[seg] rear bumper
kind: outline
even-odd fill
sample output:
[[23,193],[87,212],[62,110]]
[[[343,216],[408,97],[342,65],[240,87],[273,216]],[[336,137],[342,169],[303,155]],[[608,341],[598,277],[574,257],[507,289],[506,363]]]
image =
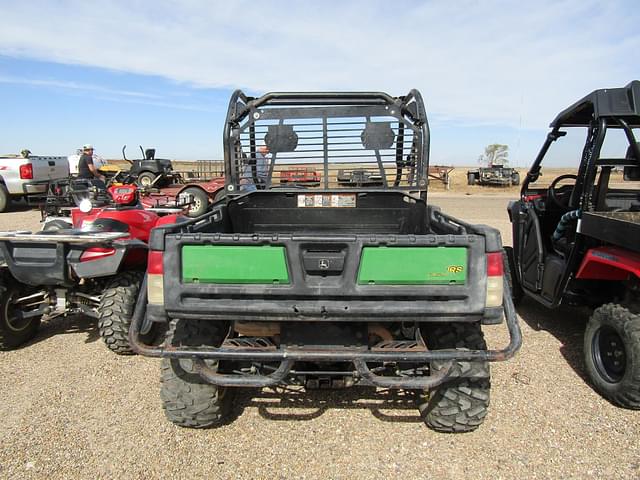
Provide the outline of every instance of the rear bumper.
[[215,310],[204,310],[198,309],[185,311],[167,312],[164,305],[148,304],[146,316],[153,322],[166,323],[172,318],[201,319],[216,321],[257,321],[296,322],[302,321],[319,322],[366,322],[381,321],[427,322],[438,321],[472,322],[479,321],[487,326],[502,323],[503,317],[503,307],[485,308],[483,312],[472,314],[446,308],[446,302],[441,302],[440,309],[435,301],[384,301],[376,300],[352,302],[329,302],[308,301],[266,302],[262,301],[244,302],[234,300],[227,302],[216,302]]
[[49,183],[48,179],[47,181],[39,181],[24,183],[22,185],[23,194],[26,195],[46,193]]
[[[145,278],[132,321],[129,337],[133,350],[140,354],[153,357],[193,359],[196,370],[203,378],[212,383],[225,386],[261,387],[282,382],[288,374],[294,363],[299,361],[318,362],[351,362],[361,377],[370,385],[387,388],[425,389],[438,385],[452,378],[466,375],[459,371],[455,362],[502,361],[511,358],[521,346],[522,338],[509,287],[505,280],[503,300],[506,324],[510,338],[509,344],[501,350],[444,350],[412,352],[408,351],[378,351],[338,348],[316,349],[305,347],[283,347],[268,350],[232,348],[157,346],[146,345],[140,339],[140,332],[146,317],[147,294]],[[443,365],[436,373],[425,377],[384,377],[376,375],[368,369],[367,362],[410,362],[420,363],[439,362]],[[270,375],[253,375],[249,376],[221,374],[207,367],[203,361],[209,359],[237,361],[280,362],[279,368]],[[149,312],[153,321],[158,312],[153,307]],[[436,321],[450,321],[439,317]],[[464,321],[463,316],[453,321]],[[182,314],[181,318],[191,318]],[[203,318],[197,315],[192,318]]]

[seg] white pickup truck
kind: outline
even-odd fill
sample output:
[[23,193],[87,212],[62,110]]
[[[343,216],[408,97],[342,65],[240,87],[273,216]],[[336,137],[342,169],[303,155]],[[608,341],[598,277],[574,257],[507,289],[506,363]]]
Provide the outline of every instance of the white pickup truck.
[[27,198],[32,195],[45,193],[49,180],[64,178],[69,176],[69,163],[66,156],[33,156],[8,155],[0,157],[0,212],[6,211],[12,199]]

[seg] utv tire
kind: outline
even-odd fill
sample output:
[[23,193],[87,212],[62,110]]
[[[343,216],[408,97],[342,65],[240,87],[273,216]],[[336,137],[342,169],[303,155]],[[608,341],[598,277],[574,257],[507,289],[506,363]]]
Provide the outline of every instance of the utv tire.
[[[192,359],[175,359],[163,358],[161,364],[161,389],[160,396],[167,419],[178,426],[190,428],[207,428],[219,426],[223,424],[231,408],[233,390],[208,383],[194,371]],[[172,346],[220,346],[226,337],[229,327],[228,323],[196,320],[175,320],[172,325],[169,334],[169,341]],[[215,360],[204,360],[209,368],[217,368],[219,363]]]
[[152,185],[156,177],[157,176],[153,173],[148,171],[146,171],[139,174],[137,180],[138,185],[142,187],[148,187]]
[[[487,413],[490,401],[490,389],[489,364],[485,361],[475,361],[473,362],[457,362],[457,369],[465,375],[451,380],[430,391],[419,395],[418,400],[418,407],[421,416],[426,425],[435,431],[449,433],[460,433],[473,431],[482,424]],[[480,324],[476,323],[450,323],[420,328],[429,350],[448,349],[487,349]],[[436,371],[443,367],[443,362],[431,362],[431,369]]]
[[14,279],[10,282],[4,279],[0,279],[0,350],[9,350],[14,349],[26,343],[36,336],[41,320],[42,315],[37,316],[26,319],[22,319],[16,318],[15,311],[17,309],[13,301],[15,298],[32,293],[29,288],[18,283]]
[[521,302],[524,296],[524,291],[517,277],[514,254],[512,247],[504,247],[504,274],[511,291],[511,296],[515,307],[518,306]]
[[203,215],[207,211],[209,204],[209,197],[207,193],[200,188],[196,187],[191,187],[186,189],[181,193],[192,195],[193,197],[193,202],[189,208],[187,214],[190,218],[194,218]]
[[0,184],[0,212],[5,212],[8,208],[10,204],[10,196],[6,187],[4,184]]
[[[139,291],[144,272],[130,271],[121,273],[108,283],[103,293],[97,310],[99,334],[108,348],[117,354],[124,355],[130,355],[134,354],[128,339],[128,335],[133,313],[138,297]],[[142,340],[146,343],[152,341],[155,333],[153,329],[149,334],[142,336]]]
[[586,327],[584,339],[584,350],[586,370],[596,390],[604,397],[614,404],[629,409],[640,410],[640,315],[633,313],[626,308],[616,304],[605,304],[594,311]]
[[42,229],[43,232],[50,232],[62,230],[69,229],[73,228],[72,224],[66,221],[58,219],[56,219],[46,223]]

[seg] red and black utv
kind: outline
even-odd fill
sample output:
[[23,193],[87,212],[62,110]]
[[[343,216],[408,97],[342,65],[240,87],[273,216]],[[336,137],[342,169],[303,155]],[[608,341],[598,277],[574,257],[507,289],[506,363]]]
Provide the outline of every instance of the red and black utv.
[[[24,344],[35,336],[42,318],[81,313],[98,319],[99,332],[109,349],[119,354],[132,354],[127,338],[130,321],[146,266],[149,234],[152,228],[162,223],[175,223],[177,216],[160,217],[158,213],[144,209],[140,206],[135,184],[109,187],[110,204],[95,209],[88,198],[80,202],[80,207],[71,210],[73,228],[61,228],[37,233],[23,232],[0,232],[0,349],[12,349]],[[150,329],[144,333],[150,338]]]
[[[560,113],[552,123],[546,141],[524,180],[520,200],[511,203],[507,209],[513,226],[513,250],[508,249],[515,301],[526,295],[551,309],[563,304],[586,305],[594,308],[584,334],[584,360],[588,374],[596,390],[613,403],[626,408],[640,409],[640,146],[636,140],[640,124],[640,81],[633,81],[625,87],[596,90]],[[560,175],[545,188],[538,186],[544,160],[551,156],[548,152],[554,143],[576,128],[586,132],[586,139],[577,173]]]

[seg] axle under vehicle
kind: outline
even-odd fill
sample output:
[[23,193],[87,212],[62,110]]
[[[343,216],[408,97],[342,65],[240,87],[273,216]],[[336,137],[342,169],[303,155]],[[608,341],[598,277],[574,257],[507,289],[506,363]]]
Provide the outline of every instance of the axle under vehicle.
[[[146,285],[132,321],[130,340],[136,353],[163,358],[161,396],[167,418],[180,426],[201,428],[223,423],[233,400],[233,388],[291,384],[312,388],[360,385],[415,390],[418,407],[426,424],[439,431],[460,432],[475,430],[487,415],[490,391],[489,362],[509,359],[522,343],[509,288],[503,280],[503,251],[498,230],[454,219],[427,202],[429,131],[422,96],[414,89],[404,97],[392,97],[383,93],[270,93],[256,99],[236,90],[231,99],[224,129],[226,195],[203,216],[180,224],[157,227],[151,233]],[[280,184],[277,166],[294,164],[320,172],[319,187]],[[502,323],[505,315],[511,343],[502,350],[488,350],[481,326]],[[138,333],[155,324],[171,324],[168,339],[160,346],[145,344]],[[340,177],[346,171],[369,171],[378,181],[342,184]]]
[[[511,202],[508,209],[513,228],[513,249],[508,249],[514,297],[517,302],[525,295],[550,308],[556,308],[562,304],[585,305],[593,308],[593,313],[586,326],[584,337],[584,360],[587,373],[596,390],[613,403],[626,408],[640,409],[640,148],[636,138],[640,125],[640,81],[634,81],[623,88],[602,89],[594,91],[560,113],[551,124],[551,131],[523,182],[520,200]],[[549,157],[554,143],[575,129],[586,131],[586,140],[576,174],[563,174],[554,179],[548,187],[539,185],[543,161]]]
[[[158,213],[143,209],[138,201],[136,187],[132,185],[111,186],[108,193],[111,200],[108,204],[95,208],[86,197],[79,207],[71,209],[72,226],[62,223],[38,233],[22,232],[0,232],[0,349],[14,349],[35,337],[42,318],[63,315],[82,314],[98,319],[99,334],[111,350],[120,354],[132,354],[127,336],[133,311],[144,274],[147,258],[147,244],[151,228],[163,222],[175,223],[176,215],[161,219]],[[144,331],[146,340],[152,339],[153,331]]]

